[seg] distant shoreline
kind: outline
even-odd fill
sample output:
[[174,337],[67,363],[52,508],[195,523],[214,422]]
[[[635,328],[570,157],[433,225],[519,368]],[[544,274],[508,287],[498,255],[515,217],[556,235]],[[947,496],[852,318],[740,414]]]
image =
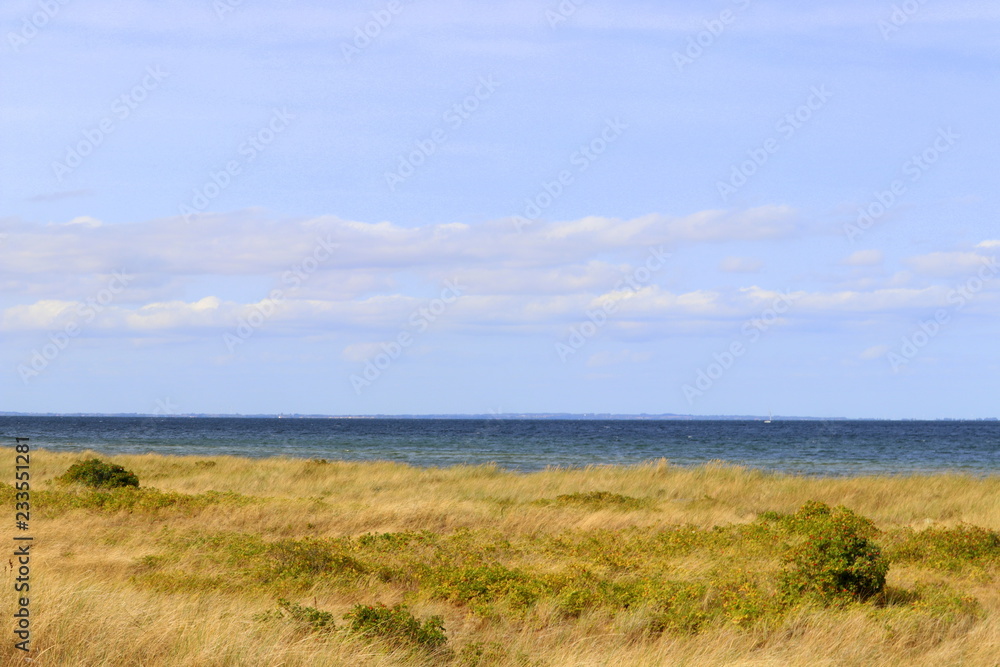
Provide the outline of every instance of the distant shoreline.
[[0,442],[18,437],[30,438],[31,446],[71,452],[89,448],[109,453],[133,454],[151,452],[236,455],[257,458],[276,456],[353,461],[389,460],[435,469],[457,464],[483,465],[494,462],[506,469],[522,471],[610,464],[633,464],[664,458],[683,466],[722,460],[756,469],[828,475],[889,474],[936,470],[990,472],[1000,471],[1000,421],[967,421],[775,420],[771,424],[761,420],[595,419],[385,418],[351,419],[228,417],[24,416],[0,418]]
[[[691,415],[669,414],[563,413],[494,413],[472,414],[399,414],[349,415],[282,413],[243,414],[239,413],[181,413],[175,414],[133,413],[50,413],[0,412],[0,417],[143,418],[174,419],[202,418],[207,419],[376,419],[437,420],[529,420],[606,421],[765,421],[768,417],[764,415]],[[818,417],[773,415],[773,421],[861,421],[888,422],[967,422],[1000,421],[999,417],[957,418],[942,417],[936,418]]]

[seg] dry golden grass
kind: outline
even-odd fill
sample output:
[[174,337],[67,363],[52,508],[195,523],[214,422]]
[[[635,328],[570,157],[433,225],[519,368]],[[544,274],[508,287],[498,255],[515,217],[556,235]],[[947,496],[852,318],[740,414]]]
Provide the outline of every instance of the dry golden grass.
[[[937,581],[979,602],[979,618],[945,619],[901,607],[876,610],[869,603],[837,608],[802,606],[769,625],[708,624],[696,633],[649,632],[649,613],[640,607],[613,613],[600,607],[569,617],[547,596],[520,613],[478,612],[472,607],[422,593],[413,582],[372,575],[334,579],[322,577],[275,587],[236,575],[238,562],[221,557],[231,547],[176,546],[197,536],[265,542],[427,531],[446,537],[471,530],[472,550],[492,548],[501,537],[526,547],[504,556],[506,566],[553,574],[580,568],[584,560],[556,557],[544,545],[561,536],[638,535],[680,523],[704,529],[753,522],[762,511],[792,513],[809,499],[847,507],[871,519],[883,530],[967,524],[1000,531],[1000,477],[975,478],[961,475],[906,477],[811,478],[769,474],[721,464],[682,469],[661,461],[635,467],[599,467],[514,474],[490,466],[419,469],[391,463],[330,463],[292,459],[249,460],[230,457],[105,456],[38,451],[32,453],[33,533],[31,610],[34,665],[330,665],[462,664],[461,649],[474,642],[498,645],[496,665],[1000,665],[1000,595],[996,588],[996,564],[970,569],[934,569],[911,563],[891,566],[888,585],[901,591]],[[254,616],[273,609],[281,592],[298,603],[333,612],[338,620],[355,604],[406,602],[417,618],[442,615],[454,659],[368,643],[351,636],[310,633],[292,623],[255,620]],[[73,463],[94,456],[119,464],[137,473],[142,486],[199,498],[210,490],[241,495],[161,507],[114,511],[41,504],[50,490],[67,494],[53,481]],[[716,561],[694,551],[664,561],[680,576],[697,579],[721,564],[739,564],[741,553],[722,553]],[[644,501],[636,508],[554,502],[558,496],[603,491]],[[3,664],[25,664],[7,629],[0,655]],[[0,480],[13,480],[14,452],[8,448],[0,455]],[[636,568],[596,563],[593,571],[603,575]],[[0,614],[10,622],[14,601],[12,592],[4,597]],[[14,575],[7,567],[8,592]]]

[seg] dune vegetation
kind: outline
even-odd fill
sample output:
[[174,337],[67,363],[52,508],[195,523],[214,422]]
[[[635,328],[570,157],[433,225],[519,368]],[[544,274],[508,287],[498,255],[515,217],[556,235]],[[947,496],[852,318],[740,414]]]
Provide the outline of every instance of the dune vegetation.
[[[112,456],[34,451],[31,455],[31,628],[33,665],[541,665],[997,665],[1000,647],[1000,478],[957,475],[821,478],[773,474],[717,463],[691,468],[660,461],[632,467],[597,467],[516,474],[491,466],[420,469],[398,464],[220,457]],[[73,465],[97,458],[112,464],[94,484]],[[3,664],[26,664],[8,629],[0,653]],[[15,605],[13,568],[7,566],[8,588],[0,612],[10,625]],[[14,481],[14,450],[8,447],[0,459],[0,479]],[[15,489],[9,481],[0,490],[13,519]]]

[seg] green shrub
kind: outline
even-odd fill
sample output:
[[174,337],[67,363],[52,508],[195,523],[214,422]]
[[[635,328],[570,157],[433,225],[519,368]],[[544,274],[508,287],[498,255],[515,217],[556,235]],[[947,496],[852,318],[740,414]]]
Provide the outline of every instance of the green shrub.
[[770,595],[752,574],[742,571],[728,574],[713,583],[714,595],[713,606],[721,607],[721,615],[739,627],[749,627],[763,620],[780,618],[785,610],[778,596]]
[[444,624],[441,616],[433,616],[422,623],[409,613],[405,605],[397,605],[391,608],[380,604],[375,606],[367,605],[356,605],[343,617],[350,623],[348,630],[369,639],[377,639],[385,642],[394,647],[416,646],[433,650],[441,649],[448,640],[444,632]]
[[696,634],[710,618],[710,613],[705,604],[707,589],[704,584],[679,581],[646,581],[639,583],[643,601],[655,611],[649,630],[654,634],[667,631],[677,634]]
[[484,612],[489,604],[503,600],[509,605],[512,610],[523,611],[532,606],[548,589],[544,582],[518,569],[512,569],[499,564],[491,564],[457,569],[450,567],[441,568],[436,574],[431,594],[437,598],[470,605],[474,611]]
[[568,587],[561,591],[557,600],[559,609],[561,613],[568,617],[573,618],[579,617],[584,611],[595,606],[598,601],[598,595],[592,588],[572,587]]
[[878,531],[870,520],[842,507],[831,509],[823,503],[809,501],[794,515],[787,518],[788,525],[801,537],[784,555],[785,570],[781,573],[781,583],[786,595],[796,598],[802,595],[815,595],[826,602],[849,600],[866,600],[882,591],[889,565],[880,548],[873,540]]
[[370,549],[381,552],[395,552],[407,546],[413,541],[417,541],[425,537],[421,534],[412,532],[398,532],[396,533],[369,533],[361,535],[357,539],[357,543],[360,547]]
[[902,540],[886,550],[892,562],[910,562],[933,568],[952,570],[959,570],[967,566],[984,567],[993,562],[1000,561],[1000,533],[976,526],[964,524],[949,528],[930,528],[915,532],[911,529],[907,529]]
[[255,616],[257,620],[268,621],[274,618],[281,619],[286,619],[302,626],[310,632],[325,633],[333,631],[335,627],[334,615],[330,612],[322,611],[317,608],[295,604],[286,599],[278,599],[278,609]]
[[139,487],[138,476],[119,465],[107,463],[95,458],[90,460],[74,464],[58,479],[65,483],[77,483],[94,488],[104,488]]
[[308,538],[298,540],[292,539],[279,540],[269,545],[262,573],[266,578],[298,578],[307,579],[326,574],[338,574],[342,573],[363,574],[368,570],[364,565],[354,558],[341,552],[335,543],[329,540]]

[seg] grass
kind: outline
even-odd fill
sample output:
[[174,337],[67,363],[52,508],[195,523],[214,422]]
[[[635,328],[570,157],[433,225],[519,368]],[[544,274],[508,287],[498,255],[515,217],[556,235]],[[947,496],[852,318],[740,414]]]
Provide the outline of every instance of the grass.
[[[718,463],[695,468],[674,467],[663,461],[632,467],[608,467],[515,474],[490,466],[419,469],[391,463],[346,463],[315,460],[140,456],[101,457],[138,475],[140,488],[93,489],[57,481],[71,466],[95,455],[32,452],[32,626],[35,664],[174,665],[902,665],[996,665],[1000,649],[1000,477],[945,476],[814,478],[769,474]],[[9,640],[0,644],[0,662],[19,665],[22,657]],[[14,452],[0,458],[0,479],[14,480]],[[0,495],[12,509],[14,489],[0,485]],[[14,601],[7,595],[0,614],[10,620]],[[814,579],[810,568],[820,560],[830,566]],[[860,574],[877,583],[858,585]]]

